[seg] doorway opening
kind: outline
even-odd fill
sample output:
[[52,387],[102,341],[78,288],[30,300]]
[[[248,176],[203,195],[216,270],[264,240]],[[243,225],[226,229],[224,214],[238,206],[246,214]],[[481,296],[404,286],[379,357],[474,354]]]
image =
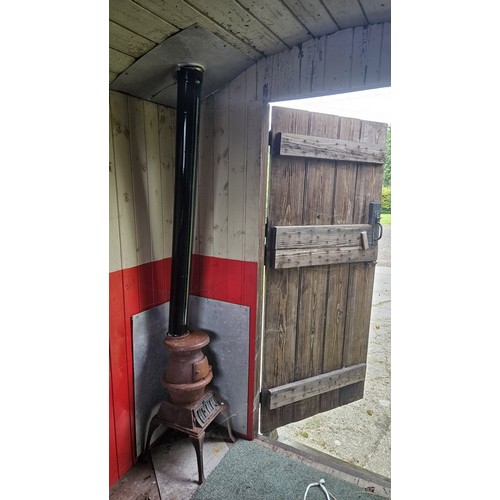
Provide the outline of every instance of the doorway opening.
[[[391,271],[390,244],[391,232],[389,203],[389,213],[383,209],[382,236],[379,243],[372,298],[364,393],[362,398],[350,403],[277,428],[268,435],[274,440],[317,456],[325,455],[329,458],[386,478],[391,478]],[[270,103],[270,125],[272,106],[291,108],[388,124],[388,138],[390,142],[390,87],[298,100]],[[390,188],[390,153],[383,169],[389,171],[389,176],[384,175],[384,186],[387,178]]]

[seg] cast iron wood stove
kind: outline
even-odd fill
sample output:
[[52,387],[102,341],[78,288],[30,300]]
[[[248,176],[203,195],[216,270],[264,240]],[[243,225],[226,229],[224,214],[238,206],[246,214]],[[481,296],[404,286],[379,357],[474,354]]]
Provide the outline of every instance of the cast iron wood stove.
[[168,400],[162,402],[158,411],[151,421],[148,432],[144,453],[148,451],[153,432],[160,425],[175,429],[188,435],[193,443],[197,458],[199,478],[198,483],[201,484],[205,481],[203,463],[203,445],[206,429],[220,413],[224,416],[230,440],[236,442],[231,430],[229,409],[214,390],[207,386],[213,378],[212,368],[202,350],[210,341],[208,334],[203,331],[190,331],[188,327],[188,308],[190,285],[191,263],[196,195],[196,168],[198,152],[199,119],[202,81],[204,69],[198,65],[181,65],[177,72],[176,153],[175,175],[171,293],[170,302],[169,327],[164,344],[171,353],[161,381],[169,392]]

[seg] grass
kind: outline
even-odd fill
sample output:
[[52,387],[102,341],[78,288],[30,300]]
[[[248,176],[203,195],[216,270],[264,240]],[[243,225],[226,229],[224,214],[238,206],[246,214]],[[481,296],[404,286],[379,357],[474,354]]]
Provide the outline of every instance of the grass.
[[380,224],[391,224],[391,214],[381,214]]

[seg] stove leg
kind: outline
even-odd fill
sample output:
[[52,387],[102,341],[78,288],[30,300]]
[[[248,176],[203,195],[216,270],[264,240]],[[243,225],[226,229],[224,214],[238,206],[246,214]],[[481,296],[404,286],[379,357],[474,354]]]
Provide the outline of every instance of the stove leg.
[[190,437],[191,441],[195,447],[197,459],[199,479],[198,484],[201,485],[205,480],[204,474],[203,457],[203,445],[205,434],[203,431],[198,437]]

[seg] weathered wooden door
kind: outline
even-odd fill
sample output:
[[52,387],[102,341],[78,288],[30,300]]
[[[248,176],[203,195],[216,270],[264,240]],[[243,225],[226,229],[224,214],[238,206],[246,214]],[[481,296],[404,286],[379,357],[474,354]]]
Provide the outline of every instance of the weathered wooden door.
[[374,274],[379,234],[380,201],[386,145],[386,124],[290,109],[273,107],[271,126],[271,154],[266,241],[265,294],[265,313],[262,363],[261,432],[266,433],[276,428],[363,398]]

